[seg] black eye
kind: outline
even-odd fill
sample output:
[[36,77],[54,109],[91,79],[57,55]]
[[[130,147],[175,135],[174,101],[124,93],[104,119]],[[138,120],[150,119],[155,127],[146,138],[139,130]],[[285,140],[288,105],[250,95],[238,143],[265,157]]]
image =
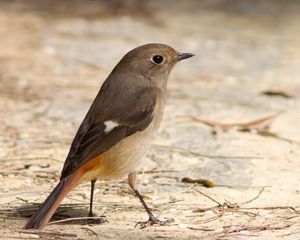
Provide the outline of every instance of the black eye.
[[154,57],[153,55],[152,61],[156,64],[161,64],[163,61],[164,60],[162,56],[160,55],[155,55]]

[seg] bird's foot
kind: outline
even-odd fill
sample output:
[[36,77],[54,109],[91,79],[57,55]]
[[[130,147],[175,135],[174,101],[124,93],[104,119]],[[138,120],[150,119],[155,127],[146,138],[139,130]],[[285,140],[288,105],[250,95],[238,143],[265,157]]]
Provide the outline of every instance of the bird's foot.
[[146,228],[148,226],[154,225],[156,224],[162,226],[170,224],[174,222],[174,219],[168,219],[163,221],[158,219],[153,216],[149,216],[149,219],[146,221],[142,222],[138,222],[135,226],[135,227],[140,226],[142,228]]
[[89,211],[88,217],[96,217],[98,216],[91,211]]

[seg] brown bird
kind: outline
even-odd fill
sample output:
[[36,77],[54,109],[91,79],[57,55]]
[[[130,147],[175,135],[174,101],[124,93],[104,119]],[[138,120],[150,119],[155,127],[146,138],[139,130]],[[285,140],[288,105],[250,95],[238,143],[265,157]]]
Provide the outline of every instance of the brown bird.
[[164,111],[166,100],[166,90],[169,74],[174,65],[181,60],[195,56],[190,53],[179,53],[168,45],[152,43],[138,47],[127,53],[116,66],[105,81],[90,108],[79,128],[74,139],[62,170],[60,181],[38,210],[27,223],[24,228],[29,229],[41,229],[47,224],[63,199],[78,184],[89,181],[91,182],[90,208],[89,216],[92,216],[92,210],[94,186],[97,179],[116,179],[128,174],[128,183],[139,199],[149,215],[149,220],[140,224],[166,224],[174,220],[159,221],[151,212],[136,187],[137,168],[141,165],[143,158],[151,144],[153,138],[159,127]]

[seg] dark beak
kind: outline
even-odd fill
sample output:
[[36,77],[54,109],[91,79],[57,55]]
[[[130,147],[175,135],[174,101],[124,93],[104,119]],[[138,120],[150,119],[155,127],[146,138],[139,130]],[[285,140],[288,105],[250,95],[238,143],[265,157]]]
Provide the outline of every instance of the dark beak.
[[195,56],[194,54],[190,53],[181,53],[177,56],[177,60],[180,61],[184,59],[185,59]]

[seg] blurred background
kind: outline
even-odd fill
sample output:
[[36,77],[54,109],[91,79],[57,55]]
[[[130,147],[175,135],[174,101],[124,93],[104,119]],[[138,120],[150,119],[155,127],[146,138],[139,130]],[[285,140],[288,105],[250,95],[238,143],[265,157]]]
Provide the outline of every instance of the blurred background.
[[[297,234],[292,231],[300,225],[293,221],[298,218],[298,212],[290,209],[300,209],[299,195],[300,117],[300,2],[295,0],[232,0],[142,1],[134,0],[126,1],[32,0],[6,1],[2,0],[0,4],[0,204],[4,209],[0,216],[0,223],[4,236],[23,237],[11,232],[14,227],[20,228],[37,207],[33,203],[41,203],[57,180],[74,134],[103,82],[111,70],[125,53],[137,46],[152,42],[169,44],[178,51],[195,53],[196,57],[176,65],[169,82],[169,99],[160,133],[147,157],[142,189],[152,206],[158,205],[160,215],[176,218],[175,226],[164,229],[162,236],[174,239],[187,237],[196,238],[201,235],[222,236],[214,230],[225,226],[253,224],[280,228],[279,233],[268,231],[268,227],[257,234],[264,239],[273,239],[276,235],[291,233],[291,240]],[[126,185],[113,182],[98,182],[98,213],[106,215],[111,225],[92,226],[94,230],[111,239],[123,234],[124,238],[158,236],[155,228],[141,234],[137,229],[124,230],[143,217],[143,211]],[[240,211],[223,213],[221,218],[219,210],[199,213],[196,209],[214,206],[214,202],[199,194],[199,189],[222,203],[244,203],[258,196],[249,206],[259,210],[243,215]],[[83,217],[88,206],[89,186],[84,184],[65,201],[70,205],[67,209],[70,213],[61,217]],[[181,183],[181,177],[204,178],[211,179],[218,186],[208,189]],[[69,224],[66,229],[76,235],[66,237],[85,238],[91,233]],[[238,126],[244,122],[248,126],[245,133]],[[255,120],[268,126],[260,130]],[[233,124],[224,132],[223,122]],[[199,225],[211,230],[193,230]],[[62,225],[52,225],[50,229],[59,230]],[[261,120],[269,115],[271,120],[266,122]],[[111,235],[106,235],[108,228],[113,229]],[[124,199],[133,203],[124,205]],[[222,130],[213,135],[212,130]]]

